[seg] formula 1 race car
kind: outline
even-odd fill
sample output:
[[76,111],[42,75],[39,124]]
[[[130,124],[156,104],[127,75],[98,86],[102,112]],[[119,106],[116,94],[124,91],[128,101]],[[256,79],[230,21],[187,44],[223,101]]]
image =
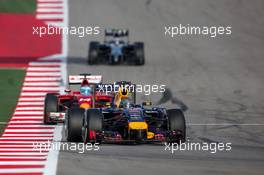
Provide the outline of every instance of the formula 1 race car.
[[[69,75],[69,85],[70,87],[65,90],[65,94],[52,93],[48,93],[45,98],[44,113],[44,124],[54,124],[58,122],[64,122],[65,118],[65,113],[67,109],[74,108],[78,108],[85,109],[93,107],[103,107],[109,105],[112,99],[112,96],[97,92],[93,90],[96,85],[102,82],[102,76],[100,75],[81,74],[79,75]],[[72,91],[70,88],[72,85],[80,85],[80,91]]]
[[102,44],[96,41],[94,41],[90,42],[89,47],[88,60],[88,64],[92,65],[93,64],[103,63],[110,64],[119,64],[123,63],[139,65],[144,65],[145,61],[144,50],[144,43],[142,42],[134,42],[132,45],[129,41],[129,31],[124,29],[106,29],[105,32],[104,42]]
[[65,134],[68,141],[74,141],[87,143],[88,142],[92,143],[113,142],[131,142],[135,143],[156,142],[184,142],[186,133],[185,118],[183,112],[179,109],[168,109],[158,107],[146,108],[144,107],[152,104],[149,102],[144,102],[138,105],[134,103],[131,100],[132,93],[127,89],[120,88],[118,92],[113,92],[113,99],[111,103],[111,106],[99,108],[90,108],[86,109],[78,108],[71,108],[67,110],[65,125]]

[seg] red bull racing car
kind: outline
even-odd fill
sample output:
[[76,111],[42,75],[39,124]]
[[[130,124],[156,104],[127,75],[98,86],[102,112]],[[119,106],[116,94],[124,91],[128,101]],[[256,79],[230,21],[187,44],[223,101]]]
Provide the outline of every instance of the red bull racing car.
[[[120,82],[120,87],[112,92],[107,94],[111,100],[109,101],[110,105],[106,105],[101,107],[81,108],[80,107],[68,108],[65,117],[65,134],[68,142],[69,141],[97,143],[108,142],[131,142],[135,143],[156,142],[184,142],[186,133],[185,118],[183,112],[179,109],[168,109],[157,107],[150,107],[151,102],[144,102],[141,104],[136,104],[135,99],[135,92],[131,92],[129,88],[133,86],[130,82]],[[106,85],[107,88],[115,89],[114,85]],[[98,86],[103,86],[102,84]]]

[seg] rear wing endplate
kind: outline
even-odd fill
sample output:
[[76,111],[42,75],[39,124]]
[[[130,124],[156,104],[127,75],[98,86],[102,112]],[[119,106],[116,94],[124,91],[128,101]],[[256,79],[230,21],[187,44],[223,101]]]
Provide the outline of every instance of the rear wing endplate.
[[86,78],[89,84],[101,84],[102,82],[102,75],[70,75],[68,79],[69,85],[77,84],[81,84],[84,79]]

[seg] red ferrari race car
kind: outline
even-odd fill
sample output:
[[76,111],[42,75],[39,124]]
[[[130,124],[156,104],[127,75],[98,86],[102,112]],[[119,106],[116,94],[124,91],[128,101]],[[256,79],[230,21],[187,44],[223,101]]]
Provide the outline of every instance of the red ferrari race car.
[[[79,107],[84,109],[91,108],[98,108],[110,106],[110,102],[112,101],[112,95],[96,91],[96,85],[102,83],[102,76],[100,75],[81,74],[79,75],[70,75],[68,80],[69,84],[69,88],[65,89],[65,94],[52,93],[48,93],[45,98],[44,115],[44,124],[55,124],[59,122],[64,122],[67,109],[75,107]],[[72,85],[80,85],[79,90],[77,91],[72,90]]]

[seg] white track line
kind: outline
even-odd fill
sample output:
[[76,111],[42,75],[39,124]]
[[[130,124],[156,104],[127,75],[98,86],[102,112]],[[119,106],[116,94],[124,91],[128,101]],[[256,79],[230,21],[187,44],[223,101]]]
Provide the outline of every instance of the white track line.
[[39,67],[31,67],[27,68],[27,71],[60,71],[60,68],[54,67],[49,67],[51,68],[47,67],[41,67],[43,68]]
[[31,130],[27,129],[7,129],[4,131],[9,132],[18,132],[16,133],[23,132],[32,132],[32,133],[36,132],[40,132],[44,133],[47,132],[45,133],[50,132],[54,132],[54,129],[29,129]]
[[37,8],[48,7],[46,8],[53,7],[62,7],[62,4],[60,3],[38,3],[37,6]]
[[19,98],[19,102],[35,101],[34,102],[44,101],[44,97],[40,98],[36,98],[32,97],[33,98]]
[[22,121],[27,120],[36,121],[36,120],[40,121],[38,120],[43,120],[43,117],[12,117],[12,119],[17,120],[24,120]]
[[0,161],[0,165],[44,165],[45,163],[45,161]]
[[[37,14],[39,12],[61,12],[62,14],[63,10],[64,9],[58,8],[37,8],[36,12],[37,10]],[[60,16],[60,15],[59,14],[59,16]]]
[[63,27],[64,26],[62,22],[48,21],[47,19],[46,23],[53,26],[59,27]]
[[32,130],[42,130],[46,129],[45,130],[49,129],[53,129],[54,131],[55,127],[54,126],[40,125],[39,126],[35,125],[28,126],[26,125],[9,125],[8,124],[7,129],[11,129],[18,130],[18,129],[20,130],[25,129],[29,131],[30,132]]
[[27,86],[59,86],[59,83],[57,82],[24,82],[24,84],[22,85]]
[[45,73],[39,72],[28,72],[27,71],[26,76],[61,76],[61,73],[56,73],[52,72],[48,73],[50,72],[43,72]]
[[62,19],[63,17],[63,15],[59,14],[37,14],[36,18],[37,17],[39,19]]
[[29,66],[60,66],[60,63],[56,62],[31,62],[30,61]]
[[48,155],[49,154],[45,152],[41,153],[37,152],[27,153],[20,152],[19,154],[19,152],[15,153],[16,152],[5,153],[1,153],[0,151],[0,156],[6,155],[15,156],[29,156],[27,155],[34,156],[43,156],[44,157]]
[[[56,175],[57,169],[58,160],[59,154],[59,150],[57,149],[53,149],[49,152],[48,157],[48,158],[46,162],[44,171],[44,175]],[[61,86],[61,92],[62,94],[64,90],[67,82],[67,75],[66,68],[67,60],[66,60],[68,52],[68,35],[63,35],[62,38],[62,55],[63,61],[61,64],[62,82],[63,83]],[[63,16],[63,22],[64,26],[62,27],[68,27],[68,0],[64,0],[63,3],[63,9],[65,10]],[[54,135],[54,141],[60,143],[62,136],[62,126],[58,126],[55,128]]]
[[52,87],[41,86],[37,87],[23,87],[22,90],[57,90],[58,92],[59,88],[60,87]]
[[11,124],[13,125],[8,125],[8,127],[13,127],[22,128],[23,130],[23,127],[27,127],[38,128],[47,128],[54,127],[55,129],[55,126],[41,125],[29,125],[31,124],[25,125],[21,125],[17,124],[19,125]]
[[4,169],[2,168],[0,169],[1,173],[39,173],[43,172],[44,168],[23,168],[9,169]]
[[48,140],[54,138],[52,137],[1,137],[0,140],[19,140],[17,139],[22,140],[36,140],[34,139],[39,140]]
[[[40,136],[53,137],[53,134],[4,134],[1,136],[19,136],[17,137],[22,136],[37,136],[35,137]],[[1,148],[1,144],[0,146]]]
[[27,115],[23,114],[21,115],[16,115],[11,118],[14,119],[30,119],[28,120],[33,119],[31,120],[38,119],[43,119],[43,116],[41,115],[35,116],[37,115]]
[[[41,150],[43,148],[39,148],[36,144],[36,147],[28,148],[12,148],[14,149],[6,148],[0,148],[0,151],[10,151],[8,150],[17,151],[32,151],[37,152]],[[49,148],[48,147],[47,145],[47,148],[48,149],[51,149]]]
[[27,114],[25,115],[29,114],[36,115],[37,114],[41,114],[42,116],[43,112],[44,111],[17,111],[13,114],[15,115],[20,114]]
[[[59,152],[59,148],[57,149],[51,149],[48,154],[48,159],[47,159],[45,167],[46,167],[44,173],[45,174],[55,175],[56,173],[58,160]],[[54,141],[61,141],[62,136],[61,134],[62,130],[62,126],[57,126],[54,133],[55,133],[54,137]]]
[[29,102],[33,104],[34,104],[37,103],[35,104],[39,103],[45,99],[45,96],[36,97],[32,96],[22,96],[17,100],[22,103],[23,102]]
[[39,2],[37,3],[46,2],[55,2],[60,1],[58,2],[63,2],[63,0],[36,0]]
[[17,106],[16,111],[20,111],[25,110],[25,111],[32,110],[42,110],[45,108],[43,107],[18,107]]
[[[10,144],[23,144],[27,145],[25,144],[29,145],[33,145],[33,143],[32,141],[24,141],[26,140],[22,141],[15,141],[11,140],[13,141],[8,140],[10,141],[5,141],[1,140],[0,143],[1,145],[1,143]],[[37,142],[33,142],[37,144],[40,143],[45,143],[45,144],[49,142],[46,141],[35,141]],[[3,155],[1,153],[0,151],[0,155]]]
[[36,77],[38,78],[34,77],[29,77],[31,78],[27,77],[26,76],[25,81],[44,81],[42,82],[49,81],[54,81],[54,82],[62,80],[60,78],[52,77]]
[[17,114],[13,115],[12,119],[27,119],[31,120],[31,118],[33,122],[35,118],[36,119],[43,119],[43,113],[41,114]]
[[11,121],[7,124],[17,124],[30,123],[35,124],[33,123],[37,124],[35,123],[39,124],[43,124],[43,122],[37,121]]
[[44,102],[18,102],[17,106],[18,105],[44,105]]
[[[31,149],[37,146],[32,144],[30,145],[24,145],[20,144],[22,145],[0,145],[0,148],[8,148],[12,149],[15,148],[13,149],[18,148],[22,148],[20,147],[27,148],[31,148]],[[42,147],[45,148],[45,146]]]
[[11,159],[9,158],[15,159],[19,159],[17,160],[22,159],[44,159],[48,157],[44,156],[43,157],[41,156],[42,157],[32,156],[25,156],[27,155],[23,156],[14,156],[16,155],[12,156],[8,157],[10,156],[6,157],[8,156],[0,156],[0,159]]
[[48,93],[42,92],[22,92],[21,94],[21,98],[23,96],[43,96],[43,97]]

